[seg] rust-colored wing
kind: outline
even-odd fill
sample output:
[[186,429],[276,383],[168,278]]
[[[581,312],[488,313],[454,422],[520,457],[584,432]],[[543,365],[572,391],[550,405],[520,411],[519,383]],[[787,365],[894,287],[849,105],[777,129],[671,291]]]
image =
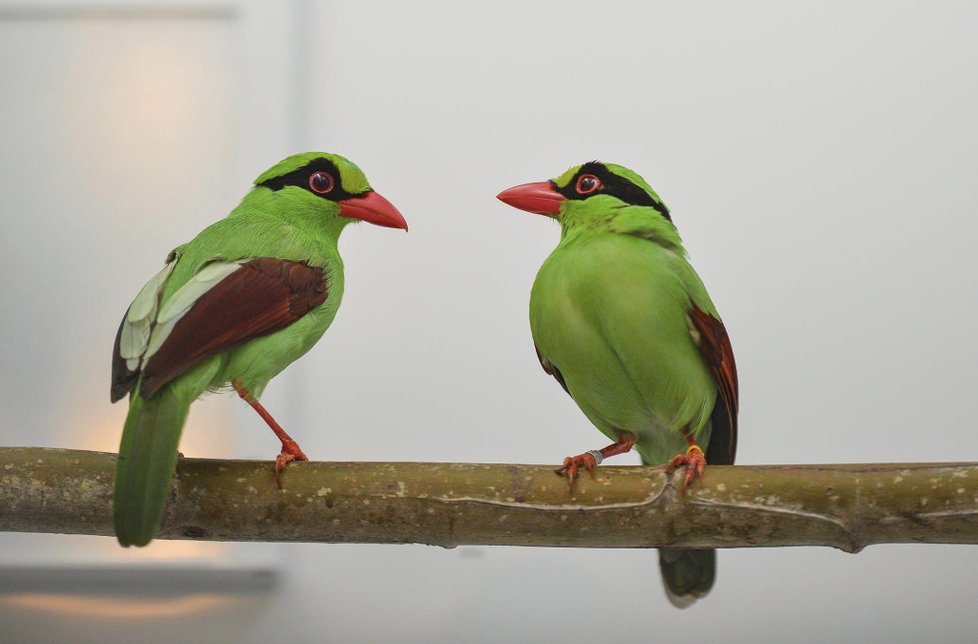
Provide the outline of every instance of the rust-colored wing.
[[288,326],[325,301],[328,289],[325,271],[302,263],[266,257],[247,261],[203,294],[174,326],[159,349],[143,365],[140,392],[143,397],[151,397],[163,386],[199,362],[240,345],[251,339],[277,331]]
[[708,463],[721,464],[733,464],[736,455],[738,403],[738,381],[735,360],[728,334],[722,322],[694,305],[690,310],[689,317],[699,336],[697,341],[700,351],[716,382],[720,398],[715,405],[712,415],[712,433],[706,456]]

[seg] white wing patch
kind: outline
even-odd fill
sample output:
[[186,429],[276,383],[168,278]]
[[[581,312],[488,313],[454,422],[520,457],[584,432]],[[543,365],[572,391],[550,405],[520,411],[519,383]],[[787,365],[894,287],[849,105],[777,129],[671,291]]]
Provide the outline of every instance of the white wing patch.
[[166,282],[176,263],[172,260],[167,263],[165,267],[147,282],[137,295],[130,307],[121,331],[120,344],[120,356],[126,360],[127,368],[131,371],[136,371],[140,366],[140,359],[144,354],[149,343],[152,327],[156,320],[160,298]]
[[126,316],[120,335],[119,351],[130,371],[139,371],[148,359],[159,350],[178,322],[204,294],[237,269],[245,260],[234,262],[215,260],[205,263],[190,280],[179,289],[160,307],[160,301],[167,282],[179,256],[174,252],[168,256],[166,266],[146,283],[132,303]]
[[207,263],[195,273],[191,279],[173,294],[160,309],[155,318],[155,325],[151,329],[142,359],[142,364],[158,351],[182,317],[189,311],[198,300],[227,276],[239,269],[244,260],[232,262],[214,260]]

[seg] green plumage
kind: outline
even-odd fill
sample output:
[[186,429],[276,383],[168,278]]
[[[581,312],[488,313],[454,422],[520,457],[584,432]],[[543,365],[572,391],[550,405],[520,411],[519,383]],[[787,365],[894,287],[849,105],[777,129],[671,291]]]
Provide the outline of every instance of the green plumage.
[[565,220],[563,239],[541,268],[531,291],[530,322],[536,348],[560,370],[572,396],[591,422],[614,442],[624,430],[637,435],[636,449],[648,463],[663,464],[688,445],[679,430],[688,425],[699,441],[709,443],[709,420],[717,395],[716,385],[690,335],[686,312],[694,297],[713,310],[702,286],[681,252],[616,229],[613,221],[582,223],[577,218]]
[[[640,176],[621,166],[593,162],[572,168],[548,184],[527,184],[502,193],[499,198],[519,208],[553,216],[561,224],[561,240],[541,267],[531,290],[529,313],[532,335],[544,368],[558,378],[589,420],[613,442],[630,434],[637,438],[634,446],[645,464],[664,464],[688,448],[687,433],[699,444],[710,445],[714,431],[719,439],[709,462],[733,462],[736,403],[721,399],[721,387],[705,353],[711,352],[694,320],[696,316],[729,345],[720,318],[700,278],[688,262],[683,244],[662,200]],[[671,602],[684,607],[707,593],[715,577],[715,552],[711,550],[674,550],[661,552],[660,568]],[[717,365],[727,360],[733,383],[727,390],[737,394],[732,352],[728,357],[716,356]]]
[[681,609],[690,606],[698,599],[708,594],[715,582],[716,570],[716,551],[712,549],[675,549],[673,550],[660,550],[659,558],[660,572],[670,602]]
[[[114,517],[117,536],[122,545],[146,545],[158,531],[177,457],[177,446],[190,404],[206,391],[226,389],[233,378],[257,398],[271,379],[308,351],[329,327],[339,307],[344,288],[343,265],[337,245],[341,231],[355,219],[342,215],[342,204],[312,190],[310,172],[323,168],[334,174],[336,189],[356,198],[373,192],[362,172],[344,157],[323,153],[308,153],[289,157],[261,175],[253,188],[227,217],[204,229],[196,238],[172,251],[167,261],[174,263],[169,274],[150,282],[131,307],[122,325],[114,359],[113,399],[131,389],[130,409],[123,432],[114,490]],[[217,284],[255,257],[297,262],[325,275],[326,300],[274,331],[258,329],[229,349],[196,361],[147,399],[139,386],[156,350],[164,350],[177,324],[211,293],[218,293]],[[221,296],[228,302],[217,302],[217,313],[249,300],[250,292],[244,287]],[[217,325],[209,337],[245,321],[202,320],[198,323]],[[280,301],[269,300],[269,314],[282,308]],[[256,318],[267,312],[255,309]]]
[[148,400],[138,395],[132,395],[120,447],[115,479],[113,516],[119,541],[123,545],[145,546],[153,537],[162,519],[172,475],[176,465],[180,434],[188,413],[191,400],[182,400],[173,387],[167,387]]

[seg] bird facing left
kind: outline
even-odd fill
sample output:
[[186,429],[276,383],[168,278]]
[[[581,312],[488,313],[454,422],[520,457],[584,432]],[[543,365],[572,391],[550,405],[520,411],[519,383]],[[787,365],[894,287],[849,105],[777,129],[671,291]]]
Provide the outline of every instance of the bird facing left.
[[257,401],[269,381],[316,344],[336,315],[344,289],[343,263],[337,245],[341,231],[355,220],[408,231],[407,222],[392,204],[371,188],[362,170],[338,154],[310,152],[288,157],[259,176],[251,190],[228,216],[201,231],[193,240],[170,251],[163,267],[137,294],[120,324],[113,351],[111,397],[113,403],[129,394],[130,400],[117,461],[113,504],[116,535],[122,546],[145,546],[160,528],[170,483],[176,467],[179,440],[191,403],[204,393],[231,387],[259,413],[283,444],[273,471],[279,485],[281,472],[292,460],[308,460],[298,445]]

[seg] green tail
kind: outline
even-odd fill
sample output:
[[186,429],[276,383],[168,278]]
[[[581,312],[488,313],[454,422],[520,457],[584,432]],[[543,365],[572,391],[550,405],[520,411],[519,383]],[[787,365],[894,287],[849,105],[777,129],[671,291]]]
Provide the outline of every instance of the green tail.
[[173,392],[171,387],[166,387],[147,400],[138,395],[138,388],[131,396],[130,409],[125,424],[117,464],[114,488],[114,521],[117,538],[122,546],[146,546],[159,529],[178,456],[178,443],[189,408],[189,402],[184,401]]
[[[678,608],[687,608],[710,592],[716,577],[716,549],[659,549],[659,564],[662,581],[669,601]],[[651,464],[643,456],[642,464]]]
[[705,596],[713,586],[716,575],[716,549],[673,549],[659,551],[659,562],[662,579],[669,601],[678,608],[685,608],[693,604],[696,600]]

